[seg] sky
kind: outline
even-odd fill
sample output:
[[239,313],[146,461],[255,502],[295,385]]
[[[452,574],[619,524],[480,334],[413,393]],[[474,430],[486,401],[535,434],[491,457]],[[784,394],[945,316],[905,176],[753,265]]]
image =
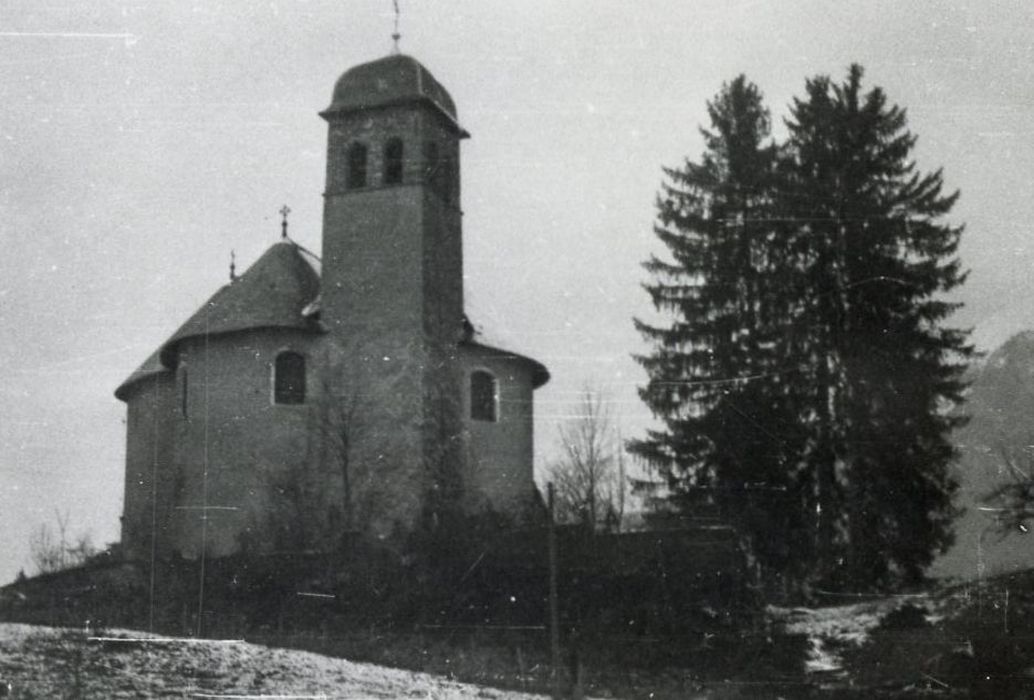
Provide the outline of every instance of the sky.
[[[952,324],[973,328],[977,345],[990,349],[1018,330],[1034,328],[1034,133],[1034,4],[1010,0],[831,1],[663,0],[401,0],[401,50],[419,59],[452,94],[463,126],[472,134],[462,151],[465,281],[468,311],[479,324],[549,366],[554,379],[536,394],[537,460],[542,466],[555,450],[557,426],[576,415],[578,394],[586,385],[603,389],[624,437],[640,435],[651,419],[635,393],[645,376],[631,356],[648,350],[632,327],[632,316],[650,317],[641,261],[663,249],[651,231],[662,169],[699,156],[706,101],[740,72],[760,86],[780,134],[787,107],[809,77],[824,73],[841,80],[852,61],[864,65],[867,86],[880,85],[908,114],[920,170],[943,168],[946,185],[963,193],[948,221],[967,225],[959,255],[971,273]],[[388,54],[394,14],[390,0],[128,1],[5,0],[0,6],[0,446],[0,583],[31,567],[27,544],[34,529],[65,514],[74,533],[89,532],[97,545],[117,540],[124,471],[125,409],[113,396],[114,388],[226,279],[231,249],[243,270],[279,237],[279,207],[289,204],[291,237],[319,251],[326,126],[316,113],[328,105],[335,79],[349,67]]]

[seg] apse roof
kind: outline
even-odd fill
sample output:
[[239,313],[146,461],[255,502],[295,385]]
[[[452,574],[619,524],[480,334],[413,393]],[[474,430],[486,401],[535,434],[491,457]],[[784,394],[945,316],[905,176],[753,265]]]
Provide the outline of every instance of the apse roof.
[[[124,400],[129,389],[139,381],[170,371],[176,366],[178,345],[189,338],[200,337],[266,328],[283,328],[314,332],[324,332],[317,319],[321,305],[320,288],[320,260],[311,252],[290,240],[286,239],[273,245],[250,267],[232,282],[222,287],[115,390],[116,397]],[[523,354],[503,349],[498,338],[471,323],[465,316],[462,342],[532,364],[534,387],[542,386],[549,378],[548,370],[540,363]]]
[[321,330],[313,315],[305,312],[318,297],[320,280],[311,253],[288,239],[272,246],[246,271],[232,282],[222,287],[192,316],[115,391],[119,399],[131,385],[142,379],[175,367],[178,344],[187,339],[261,328],[284,328],[316,332]]
[[473,311],[474,318],[480,320],[488,318],[490,322],[490,329],[481,323],[472,321],[469,313],[464,313],[461,343],[486,350],[500,357],[511,358],[528,363],[532,370],[532,387],[537,388],[548,382],[551,375],[545,366],[525,353],[512,350],[507,348],[521,348],[521,344],[500,330],[502,325],[495,315],[478,307],[468,299],[464,302],[468,312]]
[[169,370],[162,365],[159,358],[160,348],[152,353],[115,391],[115,396],[121,399],[125,399],[125,393],[131,386],[144,379],[158,375]]

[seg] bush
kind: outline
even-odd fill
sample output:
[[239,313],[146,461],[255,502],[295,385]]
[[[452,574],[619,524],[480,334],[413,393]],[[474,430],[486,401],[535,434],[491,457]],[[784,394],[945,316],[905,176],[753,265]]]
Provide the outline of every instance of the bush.
[[926,627],[930,624],[927,618],[927,612],[925,608],[907,603],[885,614],[878,625],[882,630],[899,630],[916,629]]

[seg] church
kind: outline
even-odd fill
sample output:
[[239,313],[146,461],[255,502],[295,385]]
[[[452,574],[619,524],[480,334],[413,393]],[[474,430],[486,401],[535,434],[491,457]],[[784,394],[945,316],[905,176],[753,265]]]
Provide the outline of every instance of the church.
[[130,558],[224,556],[246,551],[268,553],[330,550],[351,534],[380,541],[434,526],[446,513],[496,513],[518,524],[541,516],[541,500],[533,480],[533,392],[550,378],[542,363],[492,343],[464,312],[460,144],[469,135],[460,125],[452,97],[427,69],[411,57],[395,54],[347,70],[335,84],[330,105],[319,115],[329,124],[320,256],[289,239],[285,213],[281,240],[216,293],[115,390],[127,407],[126,472],[121,532],[123,549]]

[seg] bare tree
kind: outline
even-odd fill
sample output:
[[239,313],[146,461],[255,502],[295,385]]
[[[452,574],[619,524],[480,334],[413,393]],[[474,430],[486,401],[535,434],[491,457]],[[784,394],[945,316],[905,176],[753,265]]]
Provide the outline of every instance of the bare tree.
[[1000,445],[998,449],[999,456],[1010,476],[986,496],[983,500],[987,505],[980,510],[994,514],[994,529],[1002,536],[1018,532],[1027,533],[1031,527],[1031,522],[1034,518],[1034,445],[1029,444],[1017,450]]
[[594,529],[619,530],[624,513],[625,480],[623,448],[610,411],[609,402],[604,393],[598,389],[586,387],[579,397],[577,416],[559,426],[560,457],[548,467],[549,478],[554,485],[558,518],[562,521],[581,523]]
[[318,432],[322,439],[323,460],[339,472],[342,484],[341,502],[340,506],[343,519],[344,532],[351,532],[355,526],[355,506],[353,493],[354,481],[354,448],[362,418],[360,395],[358,391],[345,392],[341,390],[335,391],[330,382],[324,381],[316,418]]
[[69,533],[69,513],[55,510],[56,532],[46,523],[41,524],[31,535],[29,544],[31,560],[38,574],[52,573],[84,564],[89,559],[99,552],[93,545],[89,533],[81,533],[71,540]]
[[30,557],[37,574],[45,574],[64,569],[64,549],[60,546],[49,525],[44,523],[34,530],[29,540]]
[[267,505],[253,516],[253,528],[242,534],[240,544],[243,550],[250,552],[296,553],[321,551],[339,546],[343,535],[354,529],[354,447],[359,421],[359,400],[350,392],[345,393],[321,375],[317,391],[312,393],[304,455],[261,471],[260,486],[270,498]]

